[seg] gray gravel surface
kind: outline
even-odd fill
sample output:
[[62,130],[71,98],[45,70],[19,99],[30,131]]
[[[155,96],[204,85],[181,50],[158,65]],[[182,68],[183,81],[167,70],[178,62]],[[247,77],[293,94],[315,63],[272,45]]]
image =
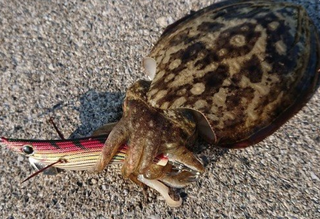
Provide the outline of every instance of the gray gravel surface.
[[[196,0],[170,1],[135,0],[129,1],[103,1],[99,0],[81,1],[43,1],[39,0],[13,1],[0,0],[0,135],[18,138],[57,139],[57,134],[46,122],[50,116],[54,116],[65,135],[76,137],[89,135],[91,131],[105,123],[117,121],[121,116],[121,105],[127,87],[140,78],[144,77],[140,61],[148,52],[166,26],[189,12],[204,7],[215,1]],[[320,89],[305,108],[278,131],[270,137],[253,147],[242,150],[226,150],[216,149],[206,150],[200,155],[207,163],[207,171],[196,183],[184,189],[178,190],[183,198],[183,204],[180,208],[170,209],[155,191],[149,190],[147,200],[144,201],[142,189],[121,178],[117,164],[100,174],[84,172],[67,172],[54,176],[41,175],[23,184],[20,181],[34,171],[30,166],[26,158],[13,153],[2,147],[0,155],[0,218],[179,218],[320,218]],[[291,1],[306,6],[306,8],[320,30],[320,1],[316,0]]]

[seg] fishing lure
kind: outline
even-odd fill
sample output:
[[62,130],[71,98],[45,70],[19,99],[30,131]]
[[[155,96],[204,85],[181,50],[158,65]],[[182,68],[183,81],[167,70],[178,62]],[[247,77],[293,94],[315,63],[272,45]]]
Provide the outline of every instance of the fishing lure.
[[[8,149],[23,155],[28,156],[31,165],[38,171],[27,178],[22,182],[24,182],[42,172],[49,175],[53,175],[65,170],[86,170],[93,171],[96,163],[102,151],[105,142],[109,134],[102,134],[104,135],[93,136],[84,138],[74,139],[50,140],[37,140],[15,139],[1,137],[0,142],[7,146]],[[197,175],[186,167],[174,161],[169,161],[165,155],[161,154],[155,157],[153,162],[157,164],[157,165],[170,167],[172,174],[176,174],[182,171],[189,171],[196,176]],[[181,204],[181,199],[173,199],[168,188],[164,187],[160,182],[153,180],[155,181],[147,181],[148,185],[156,189],[164,198],[168,204],[170,206],[174,207]],[[112,164],[124,162],[129,145],[124,145],[118,149],[118,153],[113,158],[111,162]],[[63,139],[63,136],[57,129],[54,123],[53,124],[60,135]],[[105,125],[102,129],[105,130]]]

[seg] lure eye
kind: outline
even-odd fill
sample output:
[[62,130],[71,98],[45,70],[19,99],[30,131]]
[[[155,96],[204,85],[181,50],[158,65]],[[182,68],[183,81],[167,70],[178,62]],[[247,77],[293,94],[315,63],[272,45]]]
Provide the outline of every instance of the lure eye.
[[29,155],[33,154],[34,151],[32,146],[30,145],[25,145],[22,147],[22,151],[27,155]]

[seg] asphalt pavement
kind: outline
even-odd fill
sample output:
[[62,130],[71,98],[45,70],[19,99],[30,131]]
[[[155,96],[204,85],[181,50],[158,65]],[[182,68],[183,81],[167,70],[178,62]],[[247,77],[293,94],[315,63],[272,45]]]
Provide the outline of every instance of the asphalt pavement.
[[[58,139],[57,135],[47,121],[52,115],[64,134],[73,137],[87,136],[96,128],[108,122],[114,122],[121,118],[121,106],[126,89],[135,81],[145,77],[141,66],[142,58],[146,56],[166,26],[190,12],[204,7],[215,1],[196,0],[168,1],[137,0],[129,1],[101,1],[97,0],[69,1],[14,0],[10,1],[0,0],[0,135],[8,137],[34,139]],[[121,177],[119,164],[112,166],[106,171],[99,174],[82,171],[78,172],[66,172],[53,176],[40,175],[22,184],[22,180],[34,171],[29,164],[27,159],[4,148],[0,147],[0,218],[201,218],[320,218],[320,89],[301,111],[274,134],[255,146],[241,150],[208,149],[199,154],[206,164],[206,173],[190,186],[176,191],[184,198],[181,208],[170,209],[157,193],[150,189],[145,200],[142,189]],[[300,0],[295,2],[304,6],[320,30],[320,0]]]

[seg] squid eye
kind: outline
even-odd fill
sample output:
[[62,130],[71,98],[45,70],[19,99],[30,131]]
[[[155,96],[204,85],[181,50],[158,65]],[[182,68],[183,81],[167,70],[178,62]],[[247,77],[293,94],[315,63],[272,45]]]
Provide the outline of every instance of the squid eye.
[[32,146],[30,145],[25,145],[22,147],[22,151],[27,155],[29,155],[33,154],[34,151]]

